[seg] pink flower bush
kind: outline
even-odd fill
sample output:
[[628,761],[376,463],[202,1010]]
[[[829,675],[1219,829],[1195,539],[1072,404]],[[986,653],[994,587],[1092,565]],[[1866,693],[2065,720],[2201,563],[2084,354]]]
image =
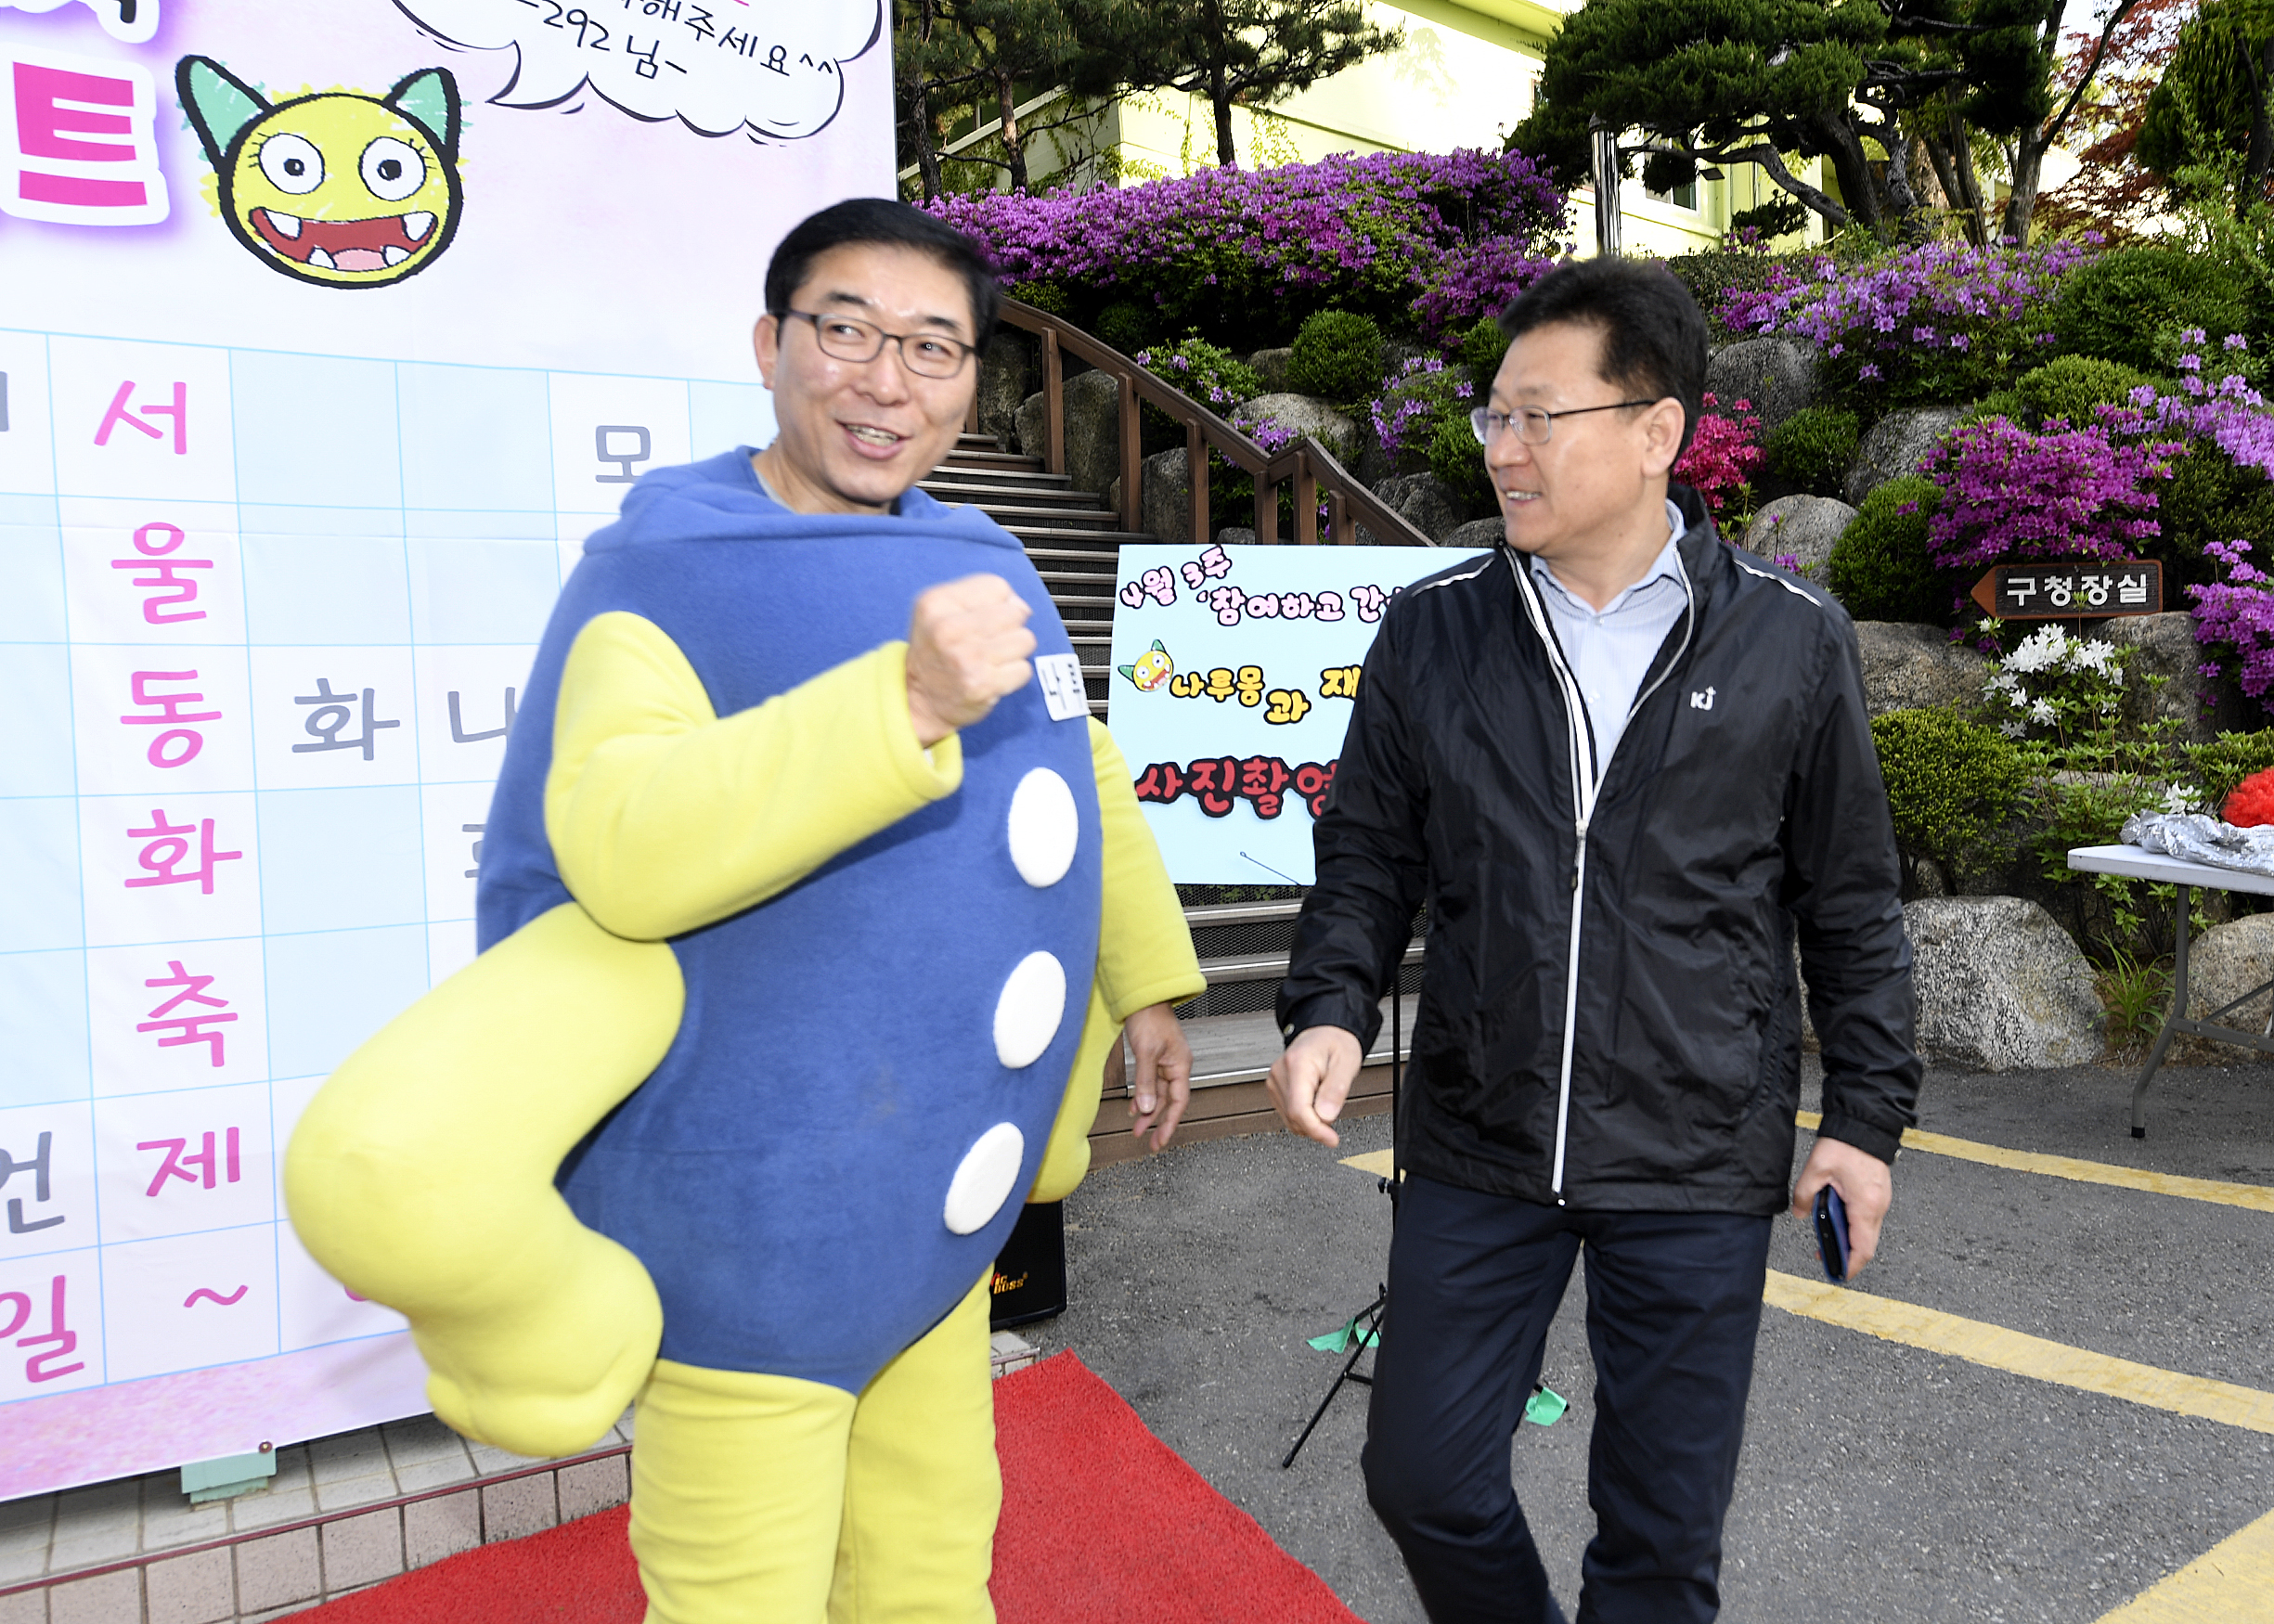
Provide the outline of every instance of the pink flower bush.
[[1673,479],[1696,489],[1718,521],[1749,484],[1751,473],[1766,455],[1759,443],[1761,423],[1747,399],[1734,402],[1735,419],[1710,410],[1720,403],[1711,391],[1702,400],[1708,410],[1700,417],[1692,441],[1672,470]]
[[1931,455],[1921,468],[1945,493],[1929,524],[1932,560],[1939,568],[1957,569],[2010,560],[2075,557],[2115,559],[2134,555],[2134,547],[2161,534],[2151,513],[2159,502],[2151,483],[2168,478],[2177,444],[2117,440],[2107,423],[2038,434],[1998,416],[1960,429]]

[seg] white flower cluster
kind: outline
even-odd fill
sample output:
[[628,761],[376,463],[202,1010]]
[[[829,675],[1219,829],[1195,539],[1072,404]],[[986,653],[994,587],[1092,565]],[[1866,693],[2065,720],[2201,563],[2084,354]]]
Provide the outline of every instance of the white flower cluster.
[[[2030,636],[2003,658],[1983,685],[1984,701],[1995,710],[2005,714],[1999,728],[2009,738],[2025,738],[2030,726],[2057,726],[2061,712],[2045,688],[2060,677],[2082,678],[2085,693],[2070,689],[2072,707],[2080,700],[2089,714],[2111,715],[2117,709],[2123,654],[2111,641],[2075,638],[2049,624]],[[2032,692],[2032,677],[2041,691]]]

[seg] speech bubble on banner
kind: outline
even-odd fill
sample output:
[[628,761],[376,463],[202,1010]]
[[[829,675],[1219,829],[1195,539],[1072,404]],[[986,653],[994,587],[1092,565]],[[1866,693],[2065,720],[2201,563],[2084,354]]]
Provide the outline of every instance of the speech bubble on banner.
[[93,12],[107,33],[123,44],[143,44],[153,37],[160,22],[160,0],[0,0],[0,10],[14,9],[32,13],[47,13],[71,4],[84,4]]
[[676,119],[701,135],[722,137],[746,129],[757,136],[788,139],[812,135],[834,121],[843,100],[843,65],[867,53],[882,36],[881,0],[828,0],[800,5],[782,0],[395,0],[405,14],[448,43],[475,49],[517,51],[517,70],[492,104],[532,110],[573,105],[585,91],[647,122]]

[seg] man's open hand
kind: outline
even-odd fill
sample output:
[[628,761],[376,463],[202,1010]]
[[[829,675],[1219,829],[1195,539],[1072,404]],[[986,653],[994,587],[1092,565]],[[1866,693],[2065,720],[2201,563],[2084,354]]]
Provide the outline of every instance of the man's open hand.
[[916,599],[910,626],[906,669],[909,708],[918,742],[926,748],[987,716],[998,701],[1022,688],[1033,676],[1028,658],[1038,645],[1027,624],[1032,611],[1001,576],[982,573],[928,589]]
[[1328,1125],[1337,1118],[1363,1060],[1358,1037],[1342,1027],[1322,1025],[1307,1028],[1297,1036],[1272,1068],[1266,1084],[1275,1108],[1289,1129],[1333,1148],[1339,1145],[1338,1136]]
[[1879,1158],[1843,1141],[1818,1137],[1795,1186],[1791,1210],[1796,1218],[1812,1224],[1814,1202],[1818,1190],[1828,1183],[1837,1190],[1844,1205],[1850,1242],[1850,1255],[1846,1277],[1851,1282],[1874,1257],[1881,1228],[1892,1201],[1891,1167]]

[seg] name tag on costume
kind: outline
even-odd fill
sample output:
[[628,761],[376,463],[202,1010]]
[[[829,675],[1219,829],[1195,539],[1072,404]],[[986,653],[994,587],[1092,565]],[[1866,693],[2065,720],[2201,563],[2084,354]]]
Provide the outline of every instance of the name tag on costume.
[[1048,714],[1053,720],[1062,721],[1088,717],[1089,706],[1078,654],[1065,653],[1037,657],[1034,662],[1037,678],[1044,698]]

